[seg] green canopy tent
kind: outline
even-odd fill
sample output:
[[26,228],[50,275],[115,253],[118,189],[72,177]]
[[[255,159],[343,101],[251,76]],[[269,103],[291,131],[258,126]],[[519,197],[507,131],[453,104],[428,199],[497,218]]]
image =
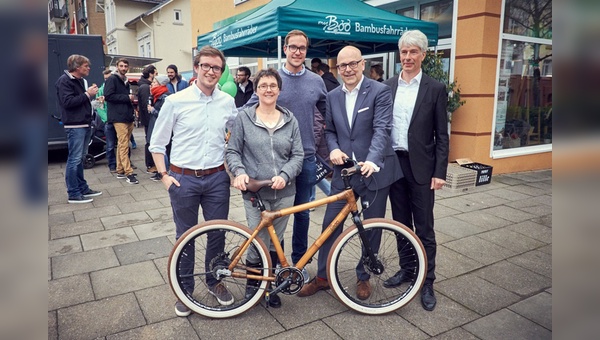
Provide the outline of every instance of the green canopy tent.
[[274,0],[253,11],[235,22],[198,37],[197,42],[198,48],[208,45],[221,49],[227,56],[248,57],[277,57],[281,63],[282,40],[289,31],[296,29],[304,31],[310,39],[308,57],[320,56],[331,57],[336,56],[340,49],[348,45],[356,46],[364,54],[370,54],[396,51],[399,37],[405,30],[418,29],[428,36],[430,46],[437,46],[438,28],[437,23],[427,22],[398,15],[366,4],[358,0]]

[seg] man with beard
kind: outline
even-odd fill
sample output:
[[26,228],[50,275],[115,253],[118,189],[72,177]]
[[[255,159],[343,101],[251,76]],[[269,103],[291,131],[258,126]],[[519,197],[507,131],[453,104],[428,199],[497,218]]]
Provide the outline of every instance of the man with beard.
[[167,89],[168,88],[170,93],[175,93],[188,87],[188,83],[182,79],[181,75],[178,73],[178,69],[176,65],[172,64],[167,67],[166,72],[167,70],[167,76],[169,77],[170,81],[167,85]]

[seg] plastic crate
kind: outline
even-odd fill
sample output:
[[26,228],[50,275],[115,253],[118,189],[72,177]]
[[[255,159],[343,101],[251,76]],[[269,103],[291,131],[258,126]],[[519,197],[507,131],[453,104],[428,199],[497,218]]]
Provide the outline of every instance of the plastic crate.
[[444,188],[454,192],[460,192],[475,188],[476,184],[477,175],[477,171],[470,169],[462,167],[456,164],[449,164],[447,170],[446,183],[444,186]]
[[470,169],[476,171],[477,175],[476,180],[476,186],[484,185],[490,183],[492,178],[492,174],[493,166],[487,165],[480,163],[475,162],[473,163],[463,164],[462,167]]

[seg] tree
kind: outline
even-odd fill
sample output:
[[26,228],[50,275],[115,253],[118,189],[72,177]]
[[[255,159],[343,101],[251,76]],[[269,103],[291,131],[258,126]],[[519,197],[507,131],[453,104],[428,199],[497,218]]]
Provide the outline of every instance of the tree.
[[449,80],[449,74],[444,71],[442,60],[442,52],[436,53],[432,51],[428,51],[426,56],[422,64],[422,69],[424,73],[446,85],[448,96],[448,101],[446,109],[448,116],[448,121],[450,122],[452,117],[452,113],[461,106],[465,104],[466,100],[461,100],[461,90],[456,80],[450,83]]

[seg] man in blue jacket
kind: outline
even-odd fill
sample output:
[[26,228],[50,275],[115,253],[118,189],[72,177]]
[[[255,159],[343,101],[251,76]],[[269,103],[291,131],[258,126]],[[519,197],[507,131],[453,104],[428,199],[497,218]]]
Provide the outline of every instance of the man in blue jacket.
[[167,85],[167,87],[170,93],[175,93],[188,87],[188,83],[182,79],[182,76],[178,73],[178,69],[176,65],[172,64],[167,67],[166,72],[167,70],[167,76],[169,77],[170,81]]
[[91,131],[90,127],[92,116],[91,99],[99,92],[96,83],[89,87],[84,77],[89,75],[90,69],[90,62],[87,57],[80,55],[71,55],[67,60],[67,69],[55,84],[59,104],[61,109],[62,121],[67,136],[68,146],[68,157],[65,172],[65,177],[69,203],[89,203],[93,201],[92,197],[99,196],[103,192],[90,189],[84,177],[83,164],[84,155],[87,154],[88,147],[91,137]]

